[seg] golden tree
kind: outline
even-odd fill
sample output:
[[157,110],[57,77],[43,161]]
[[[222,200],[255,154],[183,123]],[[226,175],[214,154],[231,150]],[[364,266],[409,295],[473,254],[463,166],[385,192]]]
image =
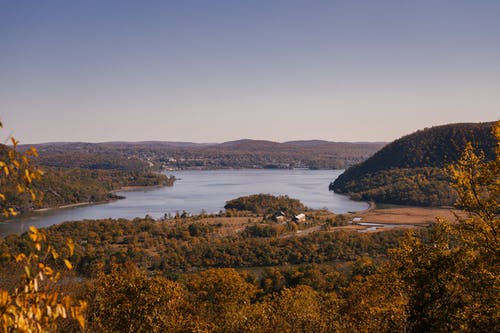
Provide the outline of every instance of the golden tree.
[[52,332],[58,327],[58,321],[62,319],[71,318],[77,321],[80,328],[84,329],[85,323],[84,315],[86,308],[86,303],[81,301],[75,302],[71,297],[59,292],[57,283],[62,273],[49,262],[62,261],[67,269],[72,269],[71,263],[68,259],[73,253],[74,245],[71,240],[67,240],[67,248],[68,258],[64,258],[48,243],[45,234],[30,226],[29,237],[33,246],[33,250],[27,254],[23,253],[9,256],[16,262],[23,265],[24,273],[21,277],[19,285],[14,291],[0,290],[0,329],[4,332]]
[[344,297],[341,306],[339,324],[342,328],[337,331],[344,332],[358,332],[362,333],[377,332],[389,332],[393,333],[402,332],[406,332],[406,326],[407,314],[406,307],[408,300],[406,296],[403,292],[404,288],[403,284],[396,274],[388,264],[379,268],[376,274],[370,275],[364,278],[357,276],[348,288],[343,289]]
[[228,268],[219,268],[217,269],[209,269],[196,275],[191,276],[187,284],[187,287],[191,294],[192,299],[191,301],[199,317],[196,329],[218,332],[231,332],[238,331],[236,327],[241,327],[251,306],[251,302],[256,293],[256,288],[245,280],[236,270]]
[[186,304],[185,292],[182,286],[178,283],[159,276],[149,277],[132,264],[127,264],[121,267],[115,267],[110,274],[100,273],[97,280],[93,281],[92,286],[88,295],[89,301],[88,317],[90,331],[95,332],[176,332],[185,331],[185,326],[191,321],[185,308]]
[[493,128],[493,133],[497,139],[496,156],[494,160],[486,161],[483,151],[477,155],[469,142],[461,158],[458,163],[449,167],[449,169],[453,177],[453,185],[457,191],[459,197],[458,206],[469,212],[469,218],[461,220],[461,230],[465,237],[464,240],[472,246],[477,246],[486,248],[494,253],[499,250],[500,224],[499,219],[500,207],[499,203],[500,199],[500,120]]
[[500,176],[500,122],[493,127],[493,133],[497,139],[496,158],[488,161],[483,153],[475,153],[472,145],[468,144],[460,160],[455,164],[449,167],[459,199],[457,205],[469,213],[466,218],[457,218],[457,222],[453,223],[440,219],[427,239],[422,239],[410,233],[403,240],[400,247],[392,251],[392,264],[404,283],[408,299],[408,331],[421,332],[425,331],[440,332],[456,331],[467,332],[487,332],[500,331],[500,245],[499,232],[500,228],[499,211]]
[[[43,172],[31,164],[30,158],[37,155],[36,149],[32,148],[24,153],[17,152],[16,149],[19,142],[13,137],[9,137],[13,148],[3,145],[0,146],[0,212],[6,217],[18,215],[18,211],[22,206],[21,202],[24,198],[35,202],[37,194],[32,185],[33,181],[41,178]],[[0,121],[0,128],[4,126]]]
[[[71,240],[67,240],[67,248],[68,256],[64,258],[48,243],[45,234],[34,227],[30,227],[29,232],[32,248],[28,253],[11,254],[3,253],[3,257],[7,257],[22,265],[24,273],[20,278],[19,285],[13,291],[0,290],[0,329],[4,332],[51,332],[57,328],[59,320],[66,318],[72,318],[78,322],[79,327],[83,329],[85,324],[84,315],[86,307],[86,302],[76,302],[70,297],[59,292],[57,283],[62,273],[51,264],[61,260],[68,270],[73,268],[68,258],[73,254],[74,245]],[[16,199],[28,195],[33,202],[37,196],[31,185],[33,180],[41,178],[42,172],[31,165],[29,157],[38,154],[34,148],[23,154],[15,151],[18,142],[11,137],[13,148],[2,146],[0,165],[0,209],[5,217],[16,216],[18,207]]]

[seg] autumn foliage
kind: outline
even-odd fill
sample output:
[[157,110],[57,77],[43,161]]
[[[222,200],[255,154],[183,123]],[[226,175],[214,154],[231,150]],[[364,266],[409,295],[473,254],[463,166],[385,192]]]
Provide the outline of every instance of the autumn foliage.
[[[32,148],[23,153],[16,152],[16,148],[19,142],[14,138],[10,136],[12,146],[0,145],[0,211],[5,217],[14,216],[18,214],[20,210],[27,206],[33,206],[37,198],[37,192],[33,187],[33,182],[41,178],[42,174],[41,170],[37,168],[31,163],[30,158],[38,155],[36,149]],[[3,126],[0,122],[0,128]]]
[[[44,332],[401,332],[500,332],[500,228],[498,201],[500,192],[500,122],[493,127],[498,144],[495,159],[487,158],[467,145],[463,154],[448,170],[460,207],[469,213],[452,221],[439,219],[429,229],[412,231],[403,235],[396,231],[362,234],[343,232],[317,232],[301,237],[256,237],[244,232],[239,236],[217,236],[217,225],[202,230],[198,224],[190,228],[181,218],[173,219],[174,224],[146,219],[68,223],[47,229],[52,245],[43,233],[35,229],[23,237],[10,236],[0,242],[0,248],[7,252],[18,249],[17,254],[4,259],[4,267],[15,267],[16,261],[26,267],[21,274],[21,289],[0,291],[1,326],[5,332],[22,331],[19,327],[34,327],[31,331]],[[71,255],[80,275],[71,281],[71,275],[59,273],[74,268],[69,259]],[[65,316],[74,320],[70,324],[61,321]],[[72,234],[74,242],[65,239]],[[61,283],[60,276],[70,282]]]

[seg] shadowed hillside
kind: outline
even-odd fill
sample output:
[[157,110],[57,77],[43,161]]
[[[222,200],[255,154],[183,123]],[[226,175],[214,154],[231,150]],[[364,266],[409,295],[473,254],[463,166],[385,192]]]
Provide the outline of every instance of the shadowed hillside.
[[452,205],[455,200],[455,196],[449,185],[449,179],[443,169],[449,164],[457,161],[469,141],[479,151],[483,151],[488,159],[493,159],[495,152],[495,139],[491,132],[494,122],[488,123],[472,123],[452,124],[427,128],[401,138],[389,144],[365,161],[350,168],[330,185],[330,189],[338,193],[350,194],[354,199],[373,200],[377,202],[427,206]]

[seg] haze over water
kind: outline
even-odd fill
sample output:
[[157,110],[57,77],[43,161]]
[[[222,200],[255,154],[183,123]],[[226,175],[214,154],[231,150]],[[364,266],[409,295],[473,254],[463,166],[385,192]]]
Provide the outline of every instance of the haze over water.
[[301,200],[308,208],[319,209],[324,208],[337,213],[345,213],[349,211],[359,211],[368,208],[368,204],[364,202],[355,202],[344,196],[336,194],[328,190],[328,185],[341,174],[344,170],[227,170],[199,171],[177,171],[171,173],[178,179],[172,187],[168,187],[117,193],[127,198],[110,203],[42,212],[29,217],[17,219],[4,223],[0,223],[0,235],[4,236],[8,234],[25,232],[31,224],[39,228],[68,221],[88,219],[143,217],[149,215],[154,218],[159,218],[169,214],[185,211],[192,214],[197,214],[203,211],[210,213],[216,213],[223,209],[225,202],[240,196],[261,193],[267,193],[277,195],[286,195]]

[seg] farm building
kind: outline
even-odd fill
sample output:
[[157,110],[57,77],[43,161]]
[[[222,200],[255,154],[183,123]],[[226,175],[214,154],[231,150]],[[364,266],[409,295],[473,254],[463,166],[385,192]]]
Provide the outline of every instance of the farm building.
[[278,212],[273,215],[273,219],[275,222],[282,223],[286,221],[286,217],[284,212],[283,211],[279,211],[281,212]]
[[293,217],[293,221],[298,223],[303,222],[307,221],[306,220],[306,215],[303,213],[299,213],[301,214],[296,215]]

